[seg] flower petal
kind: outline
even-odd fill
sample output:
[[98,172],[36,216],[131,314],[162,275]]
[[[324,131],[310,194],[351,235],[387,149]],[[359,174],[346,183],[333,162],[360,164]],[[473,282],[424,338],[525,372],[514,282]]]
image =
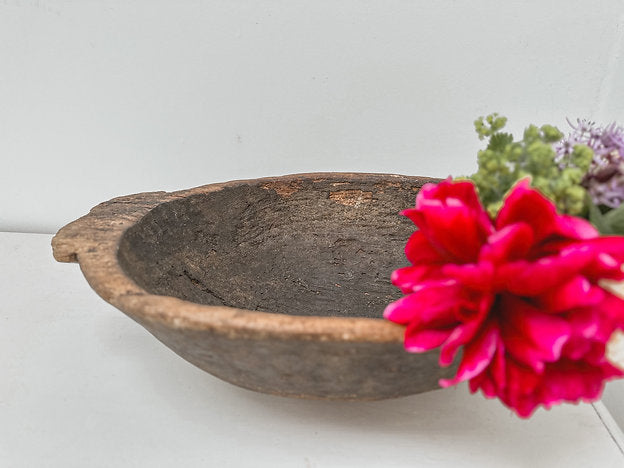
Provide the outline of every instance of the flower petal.
[[598,252],[595,256],[592,262],[591,262],[583,269],[582,273],[591,280],[598,281],[604,279],[608,279],[618,281],[624,280],[624,272],[621,263],[616,260],[613,256],[605,252]]
[[421,230],[431,245],[441,253],[448,260],[454,260],[460,263],[476,259],[481,246],[492,231],[493,227],[488,215],[480,203],[473,182],[453,182],[449,179],[436,185],[426,184],[419,192],[416,199],[416,207],[401,212],[412,220]]
[[413,330],[414,327],[408,326],[406,329],[404,345],[406,350],[410,352],[422,352],[430,350],[439,346],[448,338],[452,331],[452,329],[433,329],[421,330],[417,329]]
[[592,253],[589,248],[579,247],[577,248],[569,248],[557,255],[553,255],[541,258],[535,261],[520,260],[502,265],[497,271],[496,281],[499,288],[504,289],[511,293],[521,296],[537,296],[562,283],[567,282],[593,261]]
[[400,324],[416,323],[420,326],[430,325],[435,326],[446,326],[451,325],[456,322],[454,311],[454,306],[459,301],[457,295],[461,292],[454,281],[448,281],[435,283],[426,284],[416,291],[388,305],[384,312],[384,318]]
[[612,327],[609,327],[601,332],[600,324],[605,322],[600,320],[599,311],[591,307],[589,308],[577,309],[568,314],[566,318],[571,328],[571,337],[578,337],[588,339],[592,338],[602,341],[606,341],[611,331]]
[[506,226],[490,235],[487,240],[487,244],[483,248],[480,256],[480,260],[486,260],[496,264],[506,261],[522,258],[529,252],[533,243],[533,232],[528,224],[523,222],[517,222]]
[[584,241],[583,244],[589,246],[596,254],[601,253],[606,253],[610,255],[620,263],[624,263],[624,236],[604,236]]
[[475,339],[468,344],[464,346],[463,356],[455,377],[451,379],[443,379],[439,382],[442,387],[447,387],[472,378],[484,371],[487,366],[489,366],[495,354],[496,348],[498,341],[498,329],[491,323],[483,329]]
[[435,199],[440,200],[445,200],[449,198],[453,198],[461,200],[467,207],[476,212],[485,213],[478,196],[474,184],[470,181],[453,181],[450,177],[436,184],[429,183],[424,185],[418,193],[416,200],[416,207],[419,208],[421,203],[425,200]]
[[459,348],[473,339],[487,318],[493,303],[493,295],[484,295],[480,297],[478,302],[471,304],[473,310],[467,311],[458,310],[456,313],[458,317],[463,323],[457,326],[441,348],[439,362],[440,366],[447,366],[452,363]]
[[529,368],[537,374],[543,373],[545,366],[543,353],[538,349],[529,341],[516,331],[511,332],[506,328],[503,332],[505,347],[508,359],[511,358],[520,364]]
[[450,259],[459,263],[473,261],[477,259],[481,246],[485,241],[487,235],[481,228],[475,219],[473,213],[464,205],[451,206],[443,205],[436,200],[432,202],[427,201],[420,210],[423,220],[419,227],[433,246],[438,250],[444,253]]
[[596,308],[600,313],[601,319],[606,321],[615,328],[620,328],[624,329],[624,301],[622,298],[607,291],[605,298]]
[[443,255],[431,245],[422,231],[415,231],[408,240],[405,249],[405,254],[407,258],[412,264],[429,263],[441,263],[445,261],[445,259]]
[[402,290],[406,294],[412,292],[426,282],[437,281],[442,281],[443,277],[441,274],[441,267],[437,265],[422,264],[415,266],[401,268],[394,271],[391,276],[391,282]]
[[499,331],[497,338],[496,353],[491,365],[488,369],[488,373],[498,388],[503,388],[506,386],[507,376],[505,346],[505,344]]
[[552,313],[559,313],[571,309],[597,305],[604,299],[605,293],[601,288],[593,285],[585,277],[578,275],[567,282],[557,286],[549,290],[534,298],[535,303],[539,309]]
[[530,179],[523,179],[516,184],[505,199],[503,206],[499,212],[496,221],[496,229],[500,230],[509,225],[521,222],[528,224],[532,230],[536,241],[540,241],[556,231],[557,227],[556,218],[556,209],[554,203],[547,198],[538,191],[529,187]]
[[536,372],[541,373],[544,368],[544,363],[555,361],[560,358],[563,346],[571,335],[571,328],[567,321],[559,316],[543,313],[525,301],[514,297],[506,297],[501,306],[501,331],[506,350],[519,362],[530,367]]
[[555,232],[561,236],[573,239],[589,239],[599,237],[599,232],[591,223],[584,219],[567,215],[559,215],[556,220],[556,225]]
[[472,394],[473,393],[480,389],[486,398],[491,398],[496,397],[498,393],[498,389],[495,383],[488,374],[487,372],[482,372],[482,373],[473,378],[469,382],[469,388]]
[[548,371],[543,377],[542,392],[541,398],[545,406],[549,407],[556,403],[563,401],[576,402],[581,400],[588,401],[593,401],[599,398],[604,385],[604,377],[603,370],[599,367],[593,366],[581,361],[574,361],[566,359],[550,365]]
[[[592,354],[592,351],[596,349],[594,346],[596,343],[584,337],[572,336],[565,344],[562,350],[562,357],[575,361],[582,360],[587,356]],[[602,346],[602,354],[604,357],[604,343]]]
[[479,291],[489,291],[492,289],[493,279],[495,273],[494,266],[489,262],[483,261],[476,264],[465,264],[461,265],[451,264],[444,265],[441,269],[442,273],[456,280],[464,286]]

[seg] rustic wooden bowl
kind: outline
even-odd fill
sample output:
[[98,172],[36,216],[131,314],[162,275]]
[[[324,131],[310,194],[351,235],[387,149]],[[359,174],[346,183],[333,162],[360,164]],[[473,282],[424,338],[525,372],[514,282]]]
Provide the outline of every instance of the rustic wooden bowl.
[[153,192],[120,197],[96,206],[89,214],[62,228],[52,240],[55,259],[62,262],[78,262],[88,282],[101,297],[130,316],[181,357],[223,380],[253,390],[287,396],[336,399],[380,399],[412,394],[438,388],[438,379],[452,375],[455,369],[439,369],[436,353],[407,354],[402,347],[403,328],[381,318],[385,305],[401,296],[389,280],[392,270],[406,264],[402,250],[414,226],[397,213],[414,204],[415,194],[423,184],[436,179],[378,174],[318,173],[213,184],[178,192]]

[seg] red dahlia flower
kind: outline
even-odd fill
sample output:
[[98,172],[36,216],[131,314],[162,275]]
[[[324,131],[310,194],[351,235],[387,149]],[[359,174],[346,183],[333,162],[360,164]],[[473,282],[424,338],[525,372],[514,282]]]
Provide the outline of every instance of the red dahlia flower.
[[404,252],[412,265],[395,271],[391,280],[407,295],[386,308],[384,315],[389,320],[406,325],[405,348],[412,352],[422,352],[441,346],[440,365],[450,365],[460,347],[464,349],[456,377],[439,381],[443,388],[469,379],[471,392],[480,389],[488,397],[498,397],[521,417],[528,417],[540,403],[546,407],[564,401],[589,401],[599,399],[605,380],[624,375],[623,371],[611,365],[605,356],[605,345],[615,330],[624,328],[624,301],[601,287],[599,280],[624,280],[621,266],[624,261],[624,237],[601,237],[593,226],[583,219],[558,214],[553,203],[528,185],[528,180],[521,181],[510,191],[495,221],[491,220],[481,204],[471,181],[453,182],[449,179],[437,185],[427,183],[418,194],[415,208],[403,211],[419,228],[409,239]]

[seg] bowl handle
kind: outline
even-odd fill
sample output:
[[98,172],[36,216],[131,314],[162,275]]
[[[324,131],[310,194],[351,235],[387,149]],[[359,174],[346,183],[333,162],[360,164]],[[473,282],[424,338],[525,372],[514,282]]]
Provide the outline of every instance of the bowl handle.
[[98,247],[113,240],[118,242],[123,232],[157,205],[178,197],[175,193],[162,192],[150,192],[118,197],[100,204],[91,209],[88,214],[68,224],[59,230],[52,240],[53,257],[60,262],[77,263],[81,252],[94,253]]

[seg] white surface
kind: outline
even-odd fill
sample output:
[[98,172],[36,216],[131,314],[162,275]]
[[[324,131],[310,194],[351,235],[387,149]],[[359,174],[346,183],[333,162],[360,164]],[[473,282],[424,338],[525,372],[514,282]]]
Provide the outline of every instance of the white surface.
[[0,321],[0,465],[9,467],[36,466],[80,467],[87,466],[344,467],[354,466],[485,467],[622,467],[624,456],[616,441],[623,439],[604,408],[599,407],[614,436],[591,405],[565,405],[549,411],[540,410],[528,421],[518,419],[497,402],[470,395],[465,387],[442,390],[391,401],[359,403],[293,400],[258,394],[231,386],[201,371],[176,356],[135,323],[94,295],[75,264],[58,264],[52,260],[49,235],[0,233],[0,295],[2,302]]
[[603,423],[609,432],[611,436],[614,441],[620,448],[624,452],[624,434],[620,428],[620,427],[613,417],[612,414],[604,404],[603,401],[599,401],[592,404],[596,412]]
[[624,121],[623,79],[624,1],[557,0],[553,1],[309,0],[176,1],[172,0],[0,0],[0,230],[51,232],[88,211],[94,205],[115,196],[142,191],[181,189],[217,181],[309,171],[351,171],[403,173],[446,177],[473,172],[479,143],[471,125],[476,116],[496,110],[507,115],[516,134],[530,122],[565,125],[565,116]]
[[603,395],[603,401],[611,413],[615,421],[619,424],[620,428],[624,428],[624,379],[620,379],[612,382],[605,388]]

